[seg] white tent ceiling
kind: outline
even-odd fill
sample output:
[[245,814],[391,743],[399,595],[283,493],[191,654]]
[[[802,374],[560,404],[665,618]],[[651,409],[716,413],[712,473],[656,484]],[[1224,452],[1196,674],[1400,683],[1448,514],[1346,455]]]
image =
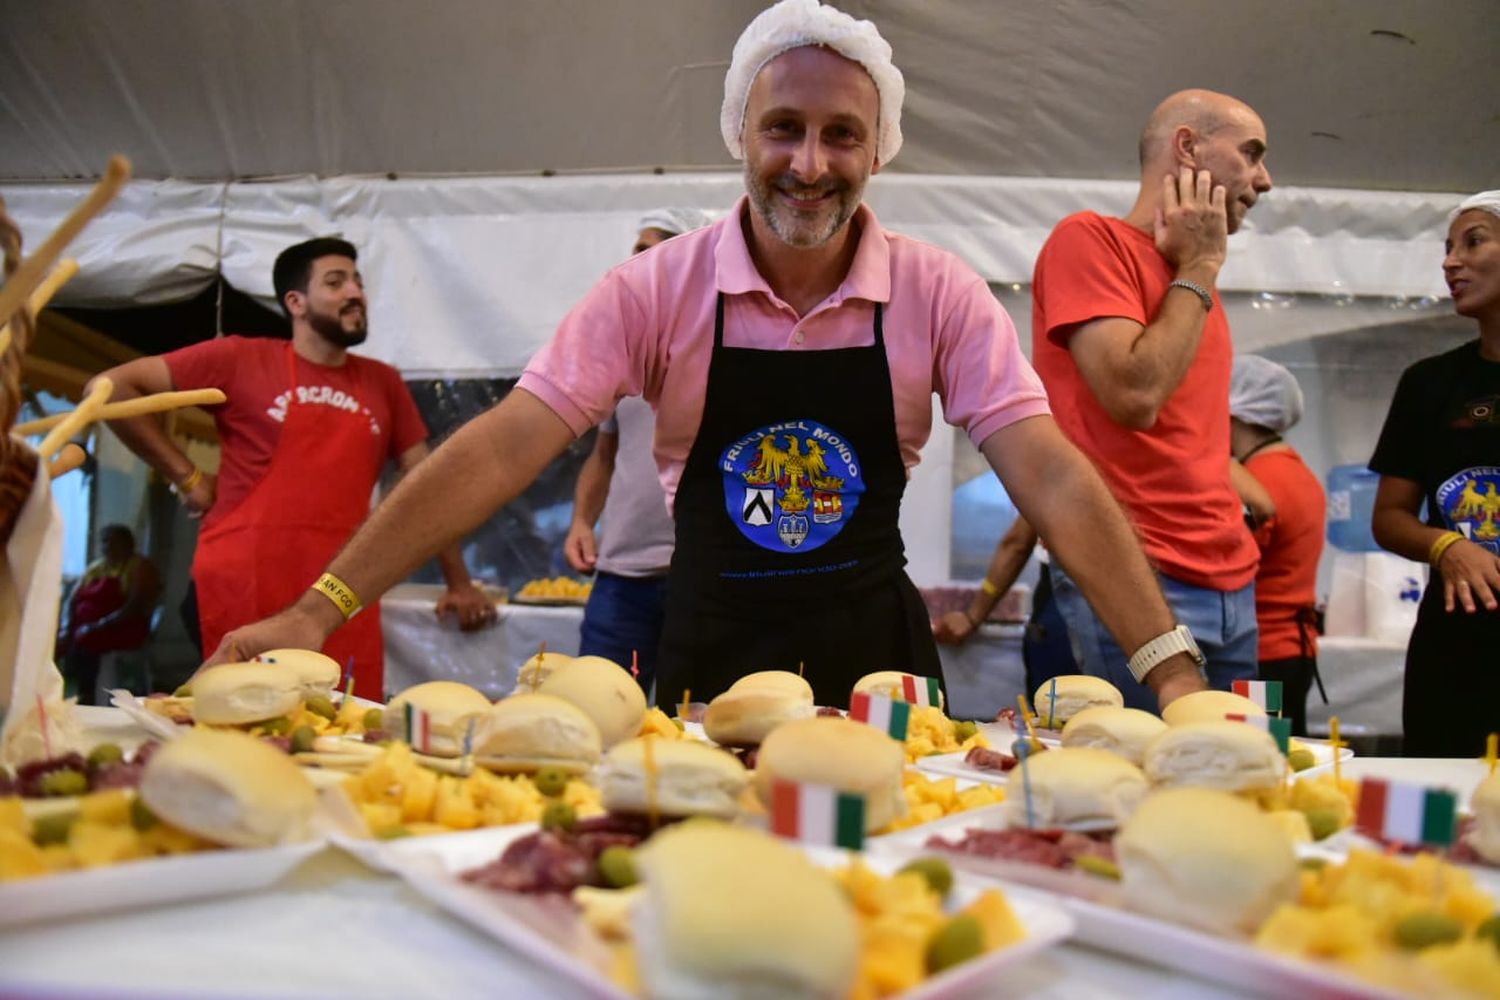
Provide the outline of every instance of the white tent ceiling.
[[[723,74],[734,37],[762,5],[761,0],[330,0],[46,0],[0,0],[0,180],[54,180],[95,176],[110,151],[130,154],[140,177],[214,180],[300,174],[432,174],[729,167],[716,129]],[[1189,84],[1226,90],[1255,104],[1269,124],[1272,172],[1283,185],[1460,192],[1495,185],[1500,136],[1500,8],[1494,0],[1246,0],[1237,3],[1166,0],[847,0],[845,10],[878,21],[907,77],[906,146],[892,169],[928,174],[1115,179],[1134,177],[1134,140],[1146,113],[1164,94]]]

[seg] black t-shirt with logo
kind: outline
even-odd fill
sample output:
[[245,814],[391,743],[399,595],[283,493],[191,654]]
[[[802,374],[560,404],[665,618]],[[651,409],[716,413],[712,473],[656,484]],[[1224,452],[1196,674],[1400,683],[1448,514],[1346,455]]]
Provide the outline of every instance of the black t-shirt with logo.
[[1427,525],[1456,531],[1500,555],[1500,362],[1482,359],[1477,339],[1451,351],[1419,361],[1403,372],[1369,468],[1376,473],[1419,482],[1427,499]]

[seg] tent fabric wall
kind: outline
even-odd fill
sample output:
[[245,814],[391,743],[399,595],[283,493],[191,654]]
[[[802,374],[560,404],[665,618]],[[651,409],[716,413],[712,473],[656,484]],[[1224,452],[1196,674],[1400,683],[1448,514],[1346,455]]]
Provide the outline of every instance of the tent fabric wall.
[[[236,288],[271,301],[270,264],[284,246],[316,235],[341,234],[361,247],[361,267],[371,290],[372,336],[365,350],[413,377],[504,376],[517,374],[571,306],[603,272],[623,258],[642,212],[662,205],[689,205],[722,214],[744,190],[738,173],[674,175],[630,174],[557,177],[477,177],[394,180],[348,177],[251,183],[201,184],[173,181],[131,183],[122,197],[72,245],[83,272],[57,296],[59,305],[110,306],[171,301],[198,293],[218,271]],[[1234,237],[1220,285],[1223,290],[1356,296],[1440,297],[1446,293],[1436,263],[1447,213],[1461,195],[1278,188],[1258,205],[1244,231]],[[885,226],[957,252],[992,284],[1028,284],[1036,253],[1057,220],[1083,208],[1122,214],[1134,198],[1134,185],[1128,182],[887,175],[873,178],[866,196]],[[82,193],[78,185],[12,185],[0,189],[14,215],[32,239],[51,230]]]

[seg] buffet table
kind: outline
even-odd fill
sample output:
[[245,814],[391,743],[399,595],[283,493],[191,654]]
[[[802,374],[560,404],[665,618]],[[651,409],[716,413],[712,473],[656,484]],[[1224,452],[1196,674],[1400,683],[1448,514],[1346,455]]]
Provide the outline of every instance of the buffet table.
[[[419,996],[579,997],[576,986],[435,908],[394,877],[379,875],[333,848],[319,852],[271,888],[251,894],[8,930],[0,935],[0,996],[37,998],[312,997],[357,996],[364,1000]],[[1253,995],[1137,960],[1070,943],[1050,949],[963,993],[962,997],[1001,996],[1021,998],[1223,998]],[[1347,766],[1349,774],[1446,781],[1467,792],[1484,773],[1480,762],[1356,759]],[[130,743],[141,736],[117,709],[92,709],[82,715],[93,737]]]
[[[519,665],[536,652],[543,641],[549,650],[576,655],[583,608],[575,606],[551,607],[499,602],[495,624],[472,634],[460,631],[454,623],[437,619],[432,609],[443,588],[429,585],[404,585],[394,589],[380,602],[386,650],[386,686],[391,693],[427,680],[444,679],[464,682],[497,699],[512,690]],[[985,623],[964,647],[938,647],[955,717],[992,719],[1001,707],[1013,707],[1024,686],[1021,646],[1022,626]]]

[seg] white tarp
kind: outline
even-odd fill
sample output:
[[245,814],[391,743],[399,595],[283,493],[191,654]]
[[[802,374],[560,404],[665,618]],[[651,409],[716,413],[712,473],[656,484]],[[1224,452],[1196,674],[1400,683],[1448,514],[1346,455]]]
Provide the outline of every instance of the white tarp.
[[[281,248],[311,236],[339,233],[357,244],[371,296],[372,335],[364,350],[412,375],[515,375],[594,280],[625,256],[642,212],[662,205],[691,205],[721,214],[744,189],[738,173],[602,175],[544,178],[334,179],[201,185],[177,181],[137,182],[71,246],[83,269],[55,300],[61,305],[112,306],[170,301],[201,291],[219,267],[232,286],[271,302],[271,263]],[[1220,285],[1226,291],[1308,292],[1331,296],[1445,296],[1439,266],[1446,214],[1461,195],[1287,188],[1275,190],[1256,207],[1245,230],[1235,236]],[[1084,208],[1123,214],[1135,195],[1131,182],[880,175],[871,181],[867,197],[886,226],[957,252],[993,284],[1029,283],[1035,253],[1059,218]],[[22,229],[34,238],[51,230],[82,193],[76,185],[14,185],[0,189]],[[1267,330],[1267,337],[1286,339],[1283,328]]]

